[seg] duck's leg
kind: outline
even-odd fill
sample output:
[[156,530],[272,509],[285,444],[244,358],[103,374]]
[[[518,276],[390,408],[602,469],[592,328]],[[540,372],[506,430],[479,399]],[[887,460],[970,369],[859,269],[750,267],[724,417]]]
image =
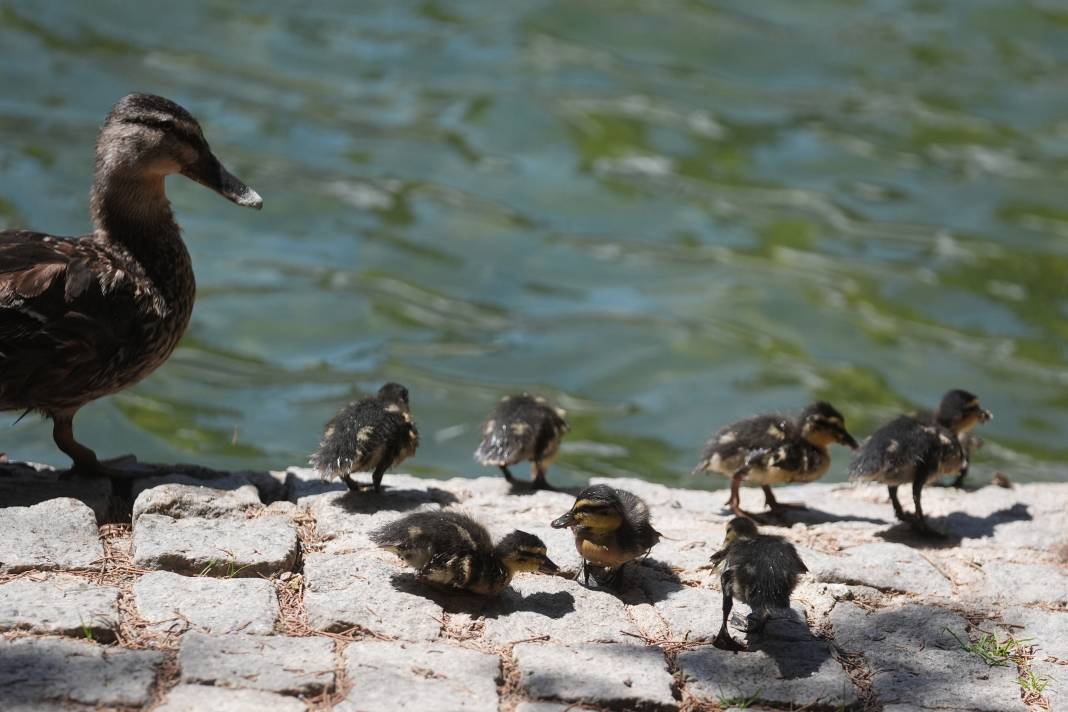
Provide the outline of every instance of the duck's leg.
[[547,482],[546,475],[547,469],[541,460],[537,460],[532,463],[532,488],[535,490],[549,490],[554,491],[557,489]]
[[742,468],[734,473],[731,480],[731,488],[730,497],[726,505],[733,512],[735,516],[747,518],[753,518],[750,514],[741,509],[740,504],[740,486],[741,482],[749,468]]
[[590,573],[590,569],[587,561],[583,558],[581,569],[581,573],[583,577],[584,581],[584,585],[588,588],[589,587]]
[[53,438],[58,448],[70,457],[73,462],[71,472],[86,476],[107,476],[106,468],[99,461],[94,451],[78,442],[75,438],[73,432],[73,418],[76,411],[52,414],[53,426]]
[[773,512],[777,512],[783,509],[808,509],[803,503],[783,502],[777,501],[770,486],[768,485],[763,485],[762,488],[764,492],[766,501],[766,507]]
[[340,476],[342,481],[343,481],[350,491],[359,491],[360,487],[359,483],[352,478],[351,473],[347,473]]
[[897,492],[898,488],[898,485],[888,485],[889,496],[897,519],[907,522],[910,521],[908,516],[903,509],[899,501]]
[[736,652],[746,649],[734,640],[729,634],[727,626],[733,604],[732,587],[732,570],[726,569],[721,576],[722,608],[722,620],[721,627],[713,643],[715,647]]
[[507,465],[500,465],[499,468],[504,476],[507,482],[514,485],[517,481],[512,474],[509,469]]

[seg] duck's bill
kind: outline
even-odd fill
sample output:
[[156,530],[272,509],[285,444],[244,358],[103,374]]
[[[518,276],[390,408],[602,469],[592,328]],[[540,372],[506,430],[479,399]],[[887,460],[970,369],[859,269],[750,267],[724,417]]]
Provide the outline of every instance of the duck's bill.
[[551,526],[558,529],[573,526],[577,523],[577,521],[572,513],[569,512],[551,522]]
[[993,419],[993,413],[988,410],[983,409],[979,411],[979,421],[984,423],[989,421]]
[[183,175],[211,189],[231,201],[239,205],[256,209],[261,209],[263,201],[260,195],[246,184],[227,170],[213,154],[208,153],[197,163],[182,170]]
[[555,574],[560,571],[559,567],[554,562],[547,558],[545,558],[539,567],[538,572],[546,574]]
[[840,440],[841,444],[851,449],[856,450],[859,448],[859,444],[853,436],[843,429],[840,434]]

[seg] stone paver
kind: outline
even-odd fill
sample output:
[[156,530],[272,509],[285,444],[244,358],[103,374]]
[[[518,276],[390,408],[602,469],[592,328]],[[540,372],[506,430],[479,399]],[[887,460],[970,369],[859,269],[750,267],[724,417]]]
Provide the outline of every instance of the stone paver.
[[110,512],[113,492],[111,480],[106,478],[90,478],[78,477],[60,478],[61,472],[43,465],[30,465],[23,463],[0,463],[0,503],[6,507],[26,507],[57,498],[71,498],[81,501],[93,511],[98,521],[103,522]]
[[[511,586],[495,599],[486,602],[476,613],[484,617],[483,637],[488,641],[501,645],[545,635],[556,643],[578,643],[591,641],[633,643],[640,643],[639,639],[626,633],[638,634],[637,627],[629,621],[624,604],[615,596],[607,592],[587,589],[577,582],[556,576],[538,575],[520,575],[512,581]],[[462,619],[462,615],[453,615],[453,622]]]
[[804,705],[849,706],[858,701],[858,693],[848,675],[832,656],[830,647],[823,641],[763,641],[757,645],[750,643],[750,652],[734,654],[710,647],[680,653],[676,662],[687,680],[687,689],[702,698],[716,700],[754,698],[766,703]]
[[619,644],[593,644],[569,645],[522,643],[513,647],[513,654],[520,676],[520,684],[525,693],[535,698],[546,698],[639,710],[672,710],[678,708],[672,691],[673,679],[668,670],[663,651],[656,647],[642,647]]
[[207,710],[214,712],[262,712],[266,710],[273,712],[303,712],[308,708],[298,699],[260,690],[242,689],[232,689],[202,685],[193,685],[183,684],[175,687],[168,692],[163,704],[155,708],[155,712],[203,712]]
[[212,685],[221,687],[257,689],[271,692],[297,694],[314,694],[333,684],[335,667],[334,648],[331,640],[319,637],[260,636],[237,634],[215,636],[190,631],[183,637],[179,655],[182,682]]
[[319,630],[340,631],[357,627],[377,633],[412,641],[428,641],[439,638],[443,616],[442,607],[429,597],[432,592],[414,580],[413,576],[402,568],[399,559],[394,562],[386,559],[393,558],[388,553],[375,550],[358,554],[337,555],[311,554],[305,559],[304,572],[306,586],[305,604],[309,626]]
[[213,575],[222,576],[253,577],[291,570],[297,559],[299,547],[295,525],[285,517],[265,516],[249,519],[212,519],[200,517],[178,519],[156,514],[144,514],[135,523],[133,541],[133,559],[136,566],[195,575],[207,571]]
[[20,578],[0,585],[0,631],[12,630],[81,637],[90,636],[95,640],[110,640],[119,618],[118,609],[119,590],[114,587],[96,585],[80,577],[64,574],[48,574],[33,578]]
[[138,613],[155,628],[166,631],[183,631],[188,628],[210,633],[241,633],[265,635],[272,632],[279,613],[277,597],[274,587],[269,581],[261,579],[216,579],[205,577],[190,577],[168,572],[152,572],[142,576],[134,586],[133,590]]
[[80,501],[69,498],[56,498],[28,507],[9,507],[0,509],[0,572],[13,573],[33,569],[87,568],[104,557],[103,546],[99,540],[95,515],[92,510]]
[[981,555],[972,560],[950,559],[943,565],[956,581],[961,598],[974,600],[977,606],[984,602],[991,605],[985,606],[997,610],[1006,605],[1043,604],[1057,606],[1068,606],[1068,576],[1057,566],[1040,563],[1018,563],[997,560]]
[[946,577],[919,552],[906,546],[890,543],[876,543],[852,547],[840,555],[831,555],[804,548],[799,552],[808,569],[810,578],[820,582],[862,585],[886,591],[898,591],[933,597],[949,597],[953,595],[953,587]]
[[156,673],[156,667],[163,659],[163,654],[155,651],[127,650],[103,647],[90,642],[51,638],[22,638],[13,640],[0,640],[0,709],[9,709],[21,705],[34,709],[43,708],[49,702],[69,701],[95,706],[140,706],[148,703]]
[[377,641],[358,641],[349,645],[345,652],[347,674],[352,686],[345,700],[335,708],[339,712],[356,712],[360,710],[409,710],[416,712],[427,710],[443,710],[471,712],[496,712],[498,708],[497,680],[500,675],[500,660],[498,656],[443,643],[426,644]]
[[873,672],[872,689],[877,700],[884,704],[910,704],[932,709],[945,708],[998,712],[1023,709],[1015,666],[988,666],[977,657],[963,649],[954,634],[963,641],[968,641],[968,622],[957,614],[934,606],[909,604],[870,611],[848,602],[841,602],[832,610],[831,619],[836,643],[846,652],[863,653],[866,663]]
[[220,488],[202,484],[178,483],[166,483],[144,488],[136,497],[132,510],[132,518],[135,522],[144,514],[159,514],[177,518],[200,517],[215,518],[232,515],[241,515],[250,508],[261,504],[257,489],[245,479],[232,483],[232,488]]

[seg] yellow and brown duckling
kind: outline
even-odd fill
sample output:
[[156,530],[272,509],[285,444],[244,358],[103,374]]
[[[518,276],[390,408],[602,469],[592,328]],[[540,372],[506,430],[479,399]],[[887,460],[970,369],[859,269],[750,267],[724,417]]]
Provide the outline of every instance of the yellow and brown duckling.
[[516,482],[508,467],[527,460],[532,462],[532,485],[534,489],[554,489],[546,480],[547,469],[557,454],[561,440],[569,429],[564,410],[552,406],[545,398],[525,393],[504,397],[482,425],[482,440],[474,455],[475,460],[484,466],[498,466],[509,484]]
[[[875,431],[865,442],[849,467],[850,479],[876,481],[886,484],[895,514],[899,520],[909,522],[919,533],[940,536],[927,523],[922,509],[921,496],[923,485],[940,475],[958,472],[967,467],[967,457],[958,437],[976,424],[991,419],[991,414],[980,406],[977,396],[962,390],[951,390],[943,397],[933,423],[921,417],[902,415]],[[911,516],[903,510],[897,495],[898,486],[911,483],[915,510]]]
[[740,485],[743,480],[762,485],[767,505],[774,512],[786,507],[797,506],[778,502],[771,489],[772,484],[815,481],[826,472],[830,464],[829,444],[836,443],[855,449],[859,445],[846,429],[843,415],[826,401],[809,404],[796,418],[775,414],[762,414],[738,421],[719,430],[707,441],[700,462],[694,471],[716,472],[731,478],[731,493],[727,504],[736,516],[748,516],[740,507]]
[[54,443],[73,460],[74,470],[83,474],[118,474],[99,461],[93,450],[74,439],[73,417],[84,404],[128,387],[149,375],[170,356],[189,323],[196,290],[191,261],[165,192],[165,177],[179,173],[209,188],[236,204],[259,209],[263,203],[259,195],[223,167],[209,147],[197,120],[178,104],[158,96],[132,93],[118,101],[107,116],[98,137],[90,206],[95,231],[79,237],[60,237],[21,229],[0,231],[0,410],[35,410],[52,419]]
[[617,589],[622,582],[624,564],[632,560],[647,555],[660,540],[661,534],[652,526],[649,508],[643,500],[628,491],[616,489],[604,484],[590,486],[581,491],[571,509],[551,523],[552,528],[572,528],[576,547],[583,560],[582,574],[587,585],[591,574],[599,585],[609,585]]
[[774,611],[789,609],[790,597],[797,584],[799,576],[808,570],[792,544],[781,537],[760,534],[754,522],[747,517],[736,517],[728,523],[723,548],[712,556],[711,560],[716,567],[722,566],[721,580],[723,621],[714,642],[714,646],[737,652],[746,649],[730,636],[727,626],[735,597],[751,607],[745,630],[749,633],[760,632]]
[[371,471],[373,488],[378,493],[381,489],[381,480],[387,469],[400,463],[415,453],[419,443],[419,435],[410,413],[409,394],[405,387],[396,383],[387,383],[380,388],[376,396],[362,399],[345,406],[327,424],[318,449],[311,457],[310,462],[324,478],[340,477],[351,490],[359,490],[359,485],[352,478],[353,473]]
[[413,512],[372,532],[371,538],[374,543],[398,555],[410,566],[416,569],[420,578],[430,583],[486,596],[495,596],[506,587],[518,572],[556,573],[559,569],[547,556],[546,546],[539,537],[522,531],[513,531],[494,545],[487,530],[468,515],[452,511]]

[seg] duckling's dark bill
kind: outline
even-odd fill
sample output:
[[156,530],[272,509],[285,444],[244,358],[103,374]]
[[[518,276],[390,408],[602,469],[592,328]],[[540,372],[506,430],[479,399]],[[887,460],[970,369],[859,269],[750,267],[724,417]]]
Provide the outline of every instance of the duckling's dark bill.
[[545,557],[538,569],[539,573],[552,574],[557,574],[560,570],[559,566],[549,559]]
[[260,195],[254,190],[227,170],[212,153],[208,152],[196,163],[187,167],[181,171],[183,175],[209,188],[238,205],[259,209],[263,206],[263,201]]
[[573,513],[569,511],[551,522],[551,527],[559,529],[570,527],[575,525],[578,523]]

